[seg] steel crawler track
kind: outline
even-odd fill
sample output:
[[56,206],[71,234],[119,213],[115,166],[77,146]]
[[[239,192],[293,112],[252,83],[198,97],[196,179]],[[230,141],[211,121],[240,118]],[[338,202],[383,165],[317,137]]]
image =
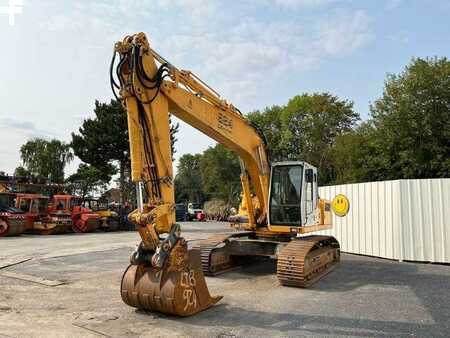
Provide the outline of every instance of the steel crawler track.
[[[277,276],[281,284],[287,286],[292,286],[305,288],[313,284],[337,266],[340,258],[339,244],[335,238],[330,236],[313,236],[296,238],[286,244],[280,251],[278,255],[277,270]],[[238,238],[250,234],[247,232],[242,233],[224,234],[218,234],[210,237],[200,242],[196,246],[200,251],[202,270],[205,275],[212,276],[220,274],[244,263],[244,260],[249,256],[232,256],[229,247],[230,241],[233,237],[239,242]]]
[[277,275],[278,279],[282,285],[305,288],[313,284],[337,266],[340,256],[339,244],[335,238],[330,236],[308,236],[301,238],[292,240],[280,253],[278,257],[277,268]]
[[226,246],[230,238],[244,236],[250,233],[247,232],[235,232],[237,233],[223,234],[216,234],[202,241],[194,247],[200,249],[201,263],[204,275],[211,276],[220,274],[240,265],[239,263],[230,256],[228,248]]

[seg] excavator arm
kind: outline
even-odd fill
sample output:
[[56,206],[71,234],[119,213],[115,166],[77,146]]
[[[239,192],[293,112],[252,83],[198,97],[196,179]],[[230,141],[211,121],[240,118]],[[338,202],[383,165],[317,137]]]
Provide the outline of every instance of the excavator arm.
[[[248,206],[254,205],[250,192],[254,190],[260,210],[249,210],[249,224],[251,228],[266,221],[270,167],[267,158],[264,140],[255,127],[231,104],[224,100],[211,88],[189,71],[177,69],[153,50],[143,32],[129,37],[116,44],[116,50],[121,57],[116,70],[120,84],[113,82],[120,90],[119,95],[127,108],[131,155],[132,179],[138,186],[138,209],[131,215],[134,222],[146,226],[140,232],[146,247],[155,247],[158,240],[157,235],[170,232],[174,221],[174,195],[170,125],[169,121],[172,114],[235,152],[239,156],[242,170],[241,178],[244,195]],[[149,203],[143,203],[142,188]]]
[[[128,216],[137,225],[142,242],[131,258],[132,265],[127,269],[122,282],[122,297],[126,303],[136,307],[181,315],[190,315],[214,304],[221,297],[211,298],[200,269],[200,259],[194,251],[188,251],[186,242],[180,235],[180,228],[175,222],[175,208],[172,161],[170,118],[172,114],[235,152],[240,157],[243,195],[248,207],[248,226],[249,230],[266,221],[270,169],[266,153],[264,139],[235,107],[223,99],[211,88],[189,71],[179,70],[153,50],[144,33],[128,36],[116,44],[111,69],[111,84],[117,98],[121,100],[127,111],[131,161],[131,180],[136,183],[138,208]],[[161,298],[171,299],[171,305],[160,305]],[[257,204],[252,203],[252,190],[257,200]],[[117,53],[120,59],[115,67]],[[252,205],[259,205],[259,209],[255,210]],[[164,234],[168,234],[164,239],[160,236]],[[157,295],[149,299],[149,294]]]

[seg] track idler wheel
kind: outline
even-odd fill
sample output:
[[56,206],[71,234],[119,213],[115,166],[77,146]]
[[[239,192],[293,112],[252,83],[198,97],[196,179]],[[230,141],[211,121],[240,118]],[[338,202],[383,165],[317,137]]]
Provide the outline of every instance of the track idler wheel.
[[121,295],[124,302],[129,305],[136,308],[180,316],[189,316],[209,308],[220,300],[222,296],[211,297],[201,268],[200,253],[198,249],[187,250],[187,244],[185,240],[180,238],[175,245],[166,259],[162,268],[156,268],[150,265],[138,264],[133,264],[128,267],[123,276],[121,286]]

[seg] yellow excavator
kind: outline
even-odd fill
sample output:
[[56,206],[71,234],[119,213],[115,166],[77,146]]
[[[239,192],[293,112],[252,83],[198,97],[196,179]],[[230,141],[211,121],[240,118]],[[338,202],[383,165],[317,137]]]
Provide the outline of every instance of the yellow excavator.
[[[247,120],[237,108],[223,99],[209,86],[191,72],[178,69],[152,49],[144,33],[137,33],[116,43],[110,69],[111,85],[116,98],[121,100],[127,111],[132,173],[132,180],[136,183],[137,207],[128,218],[138,226],[141,242],[131,257],[131,263],[123,275],[121,286],[121,295],[124,302],[132,307],[182,316],[189,316],[210,307],[223,297],[211,297],[203,275],[214,275],[249,262],[252,258],[267,257],[277,260],[277,277],[282,285],[301,287],[309,286],[334,268],[340,257],[339,244],[334,237],[304,234],[331,228],[331,203],[318,197],[317,169],[306,162],[288,162],[270,163],[265,140],[261,132]],[[239,156],[241,167],[242,196],[246,213],[232,220],[242,231],[214,235],[191,248],[181,234],[179,225],[175,223],[174,181],[172,164],[170,114],[175,116],[232,150]]]

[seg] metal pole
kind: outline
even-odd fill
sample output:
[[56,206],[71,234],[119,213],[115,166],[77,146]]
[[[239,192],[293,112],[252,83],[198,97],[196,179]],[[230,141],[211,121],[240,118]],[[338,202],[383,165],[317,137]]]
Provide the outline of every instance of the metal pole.
[[140,213],[143,213],[143,183],[144,182],[140,181],[136,183],[136,187],[137,203],[138,209]]

